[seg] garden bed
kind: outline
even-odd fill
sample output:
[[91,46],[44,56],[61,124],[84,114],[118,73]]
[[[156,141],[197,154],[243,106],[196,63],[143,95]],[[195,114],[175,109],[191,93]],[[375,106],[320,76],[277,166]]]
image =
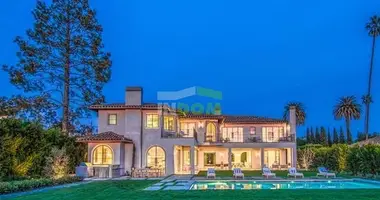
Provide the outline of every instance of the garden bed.
[[69,176],[61,178],[57,179],[47,178],[32,179],[15,181],[4,182],[0,182],[0,194],[7,194],[17,192],[21,192],[36,189],[45,187],[52,186],[67,184],[81,181],[82,179],[78,177],[72,176]]

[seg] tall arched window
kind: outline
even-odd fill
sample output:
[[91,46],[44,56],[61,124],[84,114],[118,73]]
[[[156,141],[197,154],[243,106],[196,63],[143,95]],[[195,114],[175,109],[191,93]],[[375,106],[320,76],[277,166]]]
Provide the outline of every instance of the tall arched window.
[[148,150],[147,155],[147,167],[152,168],[163,170],[162,171],[163,174],[165,171],[165,152],[162,147],[157,146],[153,146]]
[[110,165],[113,163],[113,153],[110,147],[109,147],[105,145],[98,145],[93,152],[93,164]]
[[207,124],[206,135],[206,141],[211,142],[216,142],[216,128],[214,124],[213,123],[209,123]]

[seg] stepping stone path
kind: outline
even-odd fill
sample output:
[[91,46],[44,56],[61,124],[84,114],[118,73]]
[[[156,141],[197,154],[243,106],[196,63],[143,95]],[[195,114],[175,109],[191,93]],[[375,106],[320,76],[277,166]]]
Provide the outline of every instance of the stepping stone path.
[[192,185],[195,181],[191,180],[190,181],[191,177],[188,178],[180,177],[180,180],[176,179],[179,177],[172,176],[165,179],[163,180],[158,183],[154,184],[149,187],[144,189],[144,190],[148,191],[167,190],[189,190]]

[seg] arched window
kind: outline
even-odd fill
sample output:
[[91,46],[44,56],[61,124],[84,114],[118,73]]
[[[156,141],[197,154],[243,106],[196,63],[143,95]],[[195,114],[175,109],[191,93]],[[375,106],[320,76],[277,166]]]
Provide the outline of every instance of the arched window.
[[206,141],[211,142],[216,142],[216,128],[214,124],[213,123],[209,123],[207,124],[206,135]]
[[153,146],[148,150],[147,155],[147,167],[151,168],[160,169],[164,174],[165,170],[165,152],[162,147],[157,146]]
[[98,145],[93,152],[93,164],[110,165],[113,163],[113,153],[110,147],[109,147],[105,145]]

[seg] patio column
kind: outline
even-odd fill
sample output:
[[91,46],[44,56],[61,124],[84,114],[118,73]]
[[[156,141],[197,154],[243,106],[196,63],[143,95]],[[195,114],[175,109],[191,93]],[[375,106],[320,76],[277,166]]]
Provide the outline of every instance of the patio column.
[[228,167],[230,171],[232,168],[232,149],[230,148],[228,148]]
[[292,148],[292,167],[297,167],[297,152],[296,148]]
[[260,150],[261,154],[260,158],[261,160],[261,168],[265,167],[264,166],[264,148],[261,148],[261,152]]
[[195,155],[194,157],[195,153],[195,148],[196,147],[192,146],[190,148],[190,162],[191,174],[194,175],[195,173]]

